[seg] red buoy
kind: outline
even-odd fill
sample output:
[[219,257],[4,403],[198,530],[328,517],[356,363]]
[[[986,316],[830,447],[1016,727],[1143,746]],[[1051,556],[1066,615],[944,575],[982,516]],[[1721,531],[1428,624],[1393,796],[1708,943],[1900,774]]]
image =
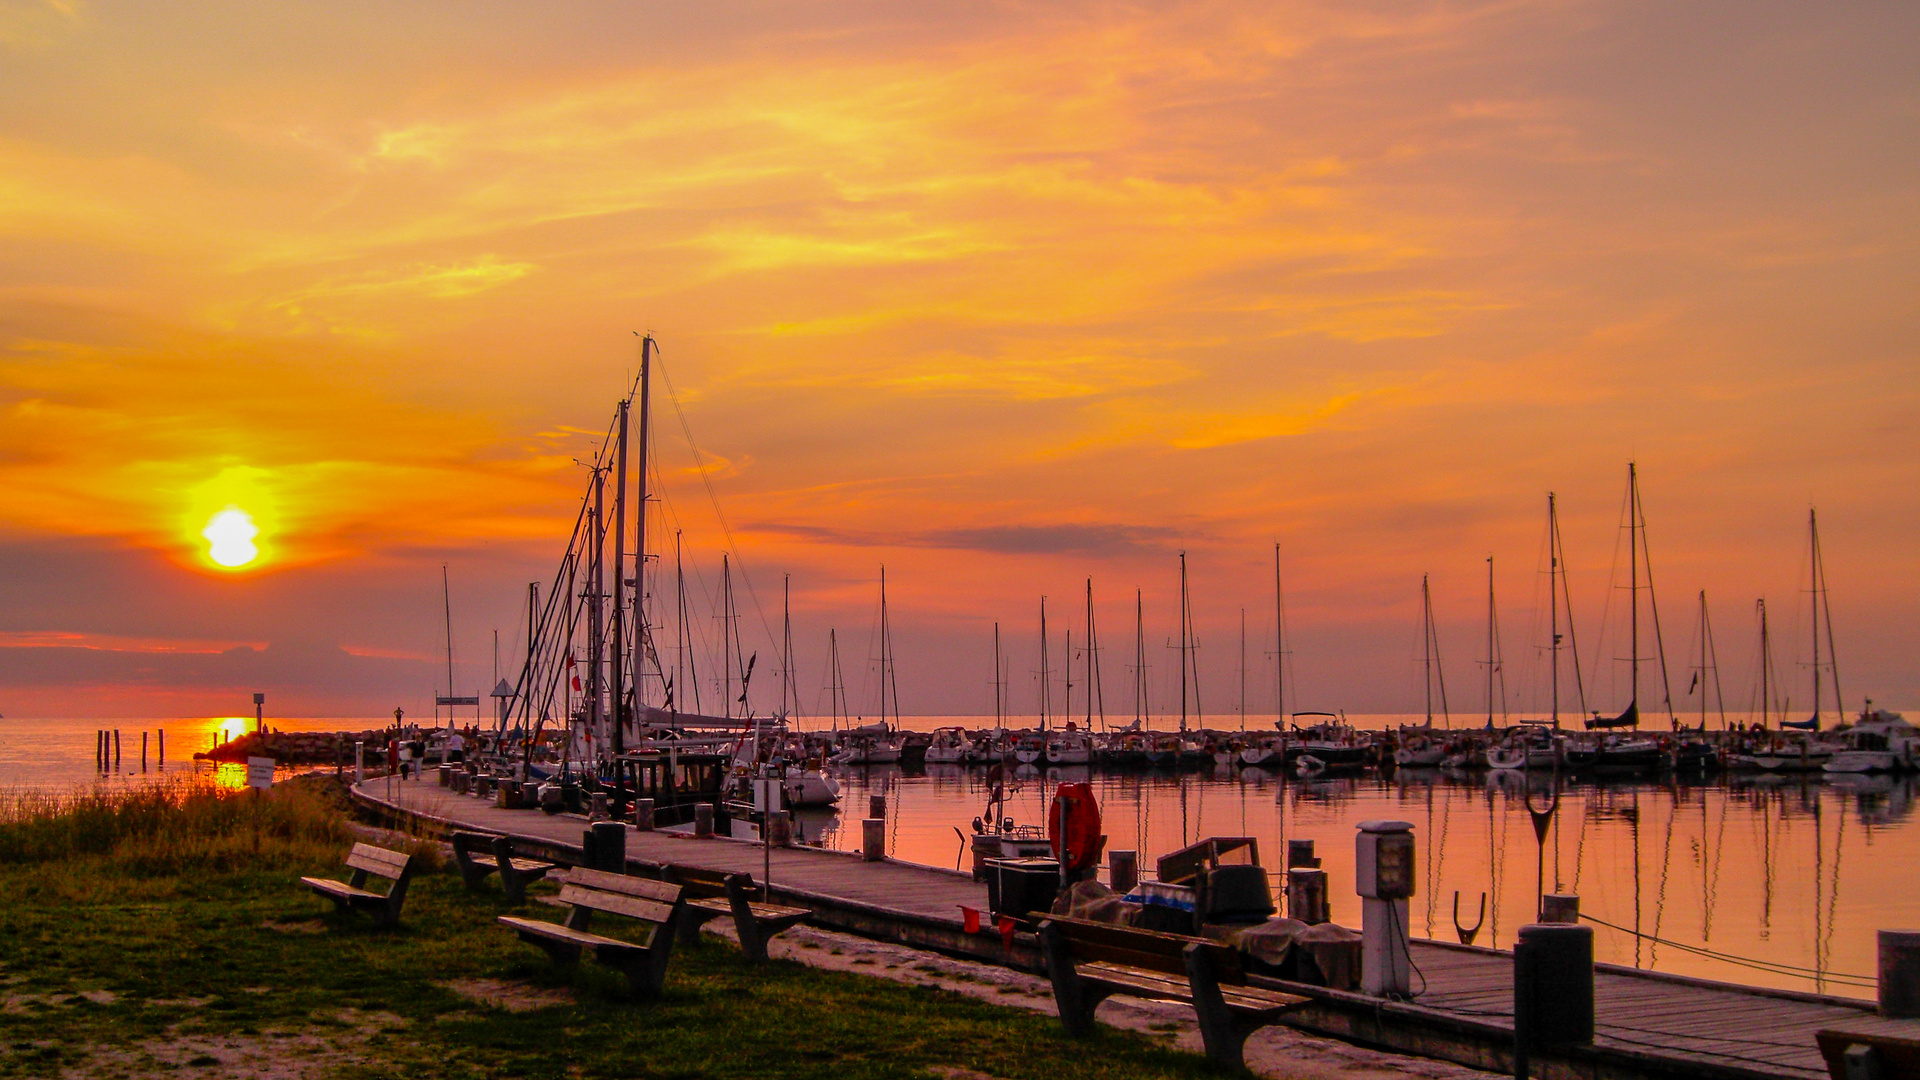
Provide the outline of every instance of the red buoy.
[[1090,783],[1060,783],[1057,789],[1048,814],[1048,834],[1053,853],[1068,873],[1080,873],[1096,865],[1101,853],[1102,825],[1099,808]]

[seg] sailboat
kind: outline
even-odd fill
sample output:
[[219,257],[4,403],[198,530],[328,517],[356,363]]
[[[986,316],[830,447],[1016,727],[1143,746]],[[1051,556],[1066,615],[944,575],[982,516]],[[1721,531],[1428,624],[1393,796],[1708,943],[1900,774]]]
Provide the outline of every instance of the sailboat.
[[833,764],[866,766],[897,764],[901,758],[904,742],[898,726],[898,698],[886,590],[886,573],[882,565],[879,580],[879,715],[876,722],[849,729],[840,740],[840,751],[831,759]]
[[[1629,462],[1627,521],[1629,556],[1629,633],[1630,697],[1627,707],[1613,718],[1596,713],[1585,722],[1590,731],[1610,732],[1624,728],[1638,728],[1640,720],[1639,693],[1641,655],[1639,651],[1639,594],[1648,591],[1657,642],[1659,635],[1657,606],[1653,606],[1650,562],[1645,559],[1647,552],[1644,512],[1639,493],[1636,463]],[[1659,742],[1651,738],[1605,734],[1589,737],[1567,747],[1566,764],[1617,773],[1650,771],[1660,766],[1665,756]],[[1663,682],[1665,677],[1664,650],[1660,650]],[[1647,585],[1639,583],[1643,566],[1646,570]]]

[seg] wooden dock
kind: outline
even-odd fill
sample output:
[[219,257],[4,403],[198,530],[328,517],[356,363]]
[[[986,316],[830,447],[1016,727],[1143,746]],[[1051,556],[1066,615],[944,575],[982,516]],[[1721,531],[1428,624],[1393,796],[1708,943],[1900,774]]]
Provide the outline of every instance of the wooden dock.
[[[1679,1078],[1823,1080],[1829,1074],[1814,1037],[1824,1027],[1882,1026],[1911,1036],[1920,1032],[1920,1021],[1879,1021],[1870,1003],[1596,965],[1596,1037],[1592,1046],[1532,1055],[1532,1076],[1552,1080]],[[986,910],[986,889],[962,872],[895,861],[867,862],[855,854],[807,848],[772,849],[770,875],[763,871],[768,854],[756,842],[631,830],[627,835],[628,863],[644,872],[672,863],[767,877],[774,901],[811,907],[817,924],[865,936],[1035,971],[1040,960],[1031,935],[1019,935],[1009,949],[989,926],[977,934],[965,933],[961,907]],[[1275,980],[1274,985],[1315,999],[1287,1021],[1303,1030],[1510,1074],[1512,1069],[1512,953],[1416,939],[1413,949],[1418,995],[1406,1003]],[[432,829],[458,827],[511,835],[532,854],[566,863],[580,862],[584,818],[529,810],[505,810],[428,782],[404,781],[378,779],[359,784],[354,798],[375,813]]]

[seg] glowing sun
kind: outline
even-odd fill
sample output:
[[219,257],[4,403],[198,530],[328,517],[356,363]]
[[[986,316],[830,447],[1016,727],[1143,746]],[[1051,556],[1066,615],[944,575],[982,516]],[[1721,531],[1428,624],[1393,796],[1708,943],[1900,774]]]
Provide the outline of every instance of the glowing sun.
[[212,517],[200,534],[209,544],[208,557],[213,563],[226,568],[238,568],[249,564],[259,556],[259,550],[253,540],[259,535],[259,529],[246,511],[234,506],[229,506]]

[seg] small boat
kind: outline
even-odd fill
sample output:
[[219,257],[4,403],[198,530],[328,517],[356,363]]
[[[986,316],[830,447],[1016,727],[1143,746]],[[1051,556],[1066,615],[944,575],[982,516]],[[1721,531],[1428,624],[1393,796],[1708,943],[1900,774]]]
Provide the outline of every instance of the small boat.
[[1822,768],[1828,774],[1910,771],[1920,759],[1920,733],[1899,714],[1882,709],[1863,713],[1859,721],[1845,733],[1846,748],[1834,752]]
[[955,726],[936,729],[925,751],[924,759],[927,764],[967,764],[973,761],[972,741],[963,728]]
[[1093,758],[1093,746],[1091,738],[1085,733],[1077,730],[1070,724],[1067,729],[1050,733],[1044,744],[1045,759],[1047,764],[1057,766],[1089,765]]

